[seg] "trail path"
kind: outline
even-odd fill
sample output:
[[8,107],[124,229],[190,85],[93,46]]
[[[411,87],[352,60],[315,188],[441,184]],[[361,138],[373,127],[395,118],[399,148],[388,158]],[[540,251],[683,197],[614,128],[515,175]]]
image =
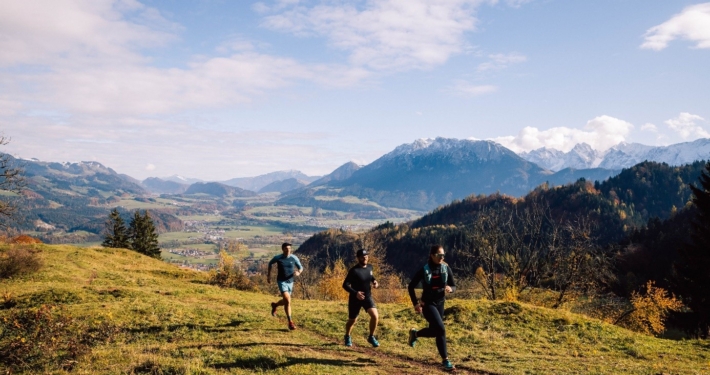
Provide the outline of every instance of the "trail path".
[[[267,345],[281,346],[291,355],[286,365],[299,364],[324,365],[328,367],[336,367],[344,374],[354,373],[361,374],[425,374],[448,373],[440,368],[440,364],[433,361],[416,361],[406,357],[390,353],[384,353],[381,349],[356,344],[352,347],[345,347],[341,341],[300,327],[295,331],[290,331],[286,328],[269,331],[270,335],[281,342],[275,343],[263,343]],[[492,373],[479,371],[469,368],[457,366],[456,374],[486,375],[497,375]],[[287,320],[280,318],[271,318],[278,325],[285,327]],[[381,347],[388,344],[381,342]]]

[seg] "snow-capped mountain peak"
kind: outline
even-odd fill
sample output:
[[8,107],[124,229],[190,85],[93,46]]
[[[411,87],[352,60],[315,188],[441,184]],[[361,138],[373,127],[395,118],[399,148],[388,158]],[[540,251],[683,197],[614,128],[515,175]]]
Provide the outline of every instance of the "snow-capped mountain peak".
[[518,154],[523,158],[553,171],[558,171],[566,168],[583,169],[591,168],[618,169],[628,168],[646,160],[666,163],[670,165],[679,165],[691,163],[698,160],[710,160],[710,139],[699,139],[695,141],[680,143],[668,146],[650,146],[637,143],[630,143],[622,142],[601,153],[585,143],[577,144],[573,149],[566,153],[555,149],[542,148],[528,152]]

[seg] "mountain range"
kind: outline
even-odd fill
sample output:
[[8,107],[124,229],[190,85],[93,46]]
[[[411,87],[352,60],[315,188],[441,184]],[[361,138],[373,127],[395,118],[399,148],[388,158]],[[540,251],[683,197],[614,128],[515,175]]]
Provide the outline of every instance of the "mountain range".
[[561,151],[554,149],[542,148],[528,152],[523,152],[519,154],[524,159],[537,164],[552,171],[559,171],[566,168],[580,169],[599,168],[611,170],[619,170],[630,167],[644,161],[652,161],[664,163],[675,166],[688,164],[698,160],[704,160],[710,158],[710,139],[699,139],[692,142],[679,143],[667,146],[649,146],[636,143],[621,143],[603,152],[595,150],[586,143],[578,144],[568,152]]
[[219,182],[206,183],[196,179],[176,175],[162,179],[153,177],[140,181],[117,172],[96,162],[57,163],[28,160],[23,161],[31,190],[90,197],[98,197],[97,191],[102,191],[101,196],[165,194],[207,194],[219,197],[243,197],[261,193],[281,193],[277,203],[353,211],[377,211],[388,207],[421,210],[428,210],[472,194],[489,194],[498,192],[514,196],[521,196],[543,183],[562,185],[582,178],[601,181],[618,174],[621,170],[647,160],[676,165],[687,164],[697,160],[710,159],[710,138],[667,146],[657,147],[631,143],[622,143],[603,152],[598,152],[583,142],[567,152],[545,148],[518,154],[492,141],[466,140],[437,138],[417,140],[410,144],[403,144],[368,165],[361,166],[349,161],[326,176],[308,176],[297,170],[279,171],[259,176],[235,178]]

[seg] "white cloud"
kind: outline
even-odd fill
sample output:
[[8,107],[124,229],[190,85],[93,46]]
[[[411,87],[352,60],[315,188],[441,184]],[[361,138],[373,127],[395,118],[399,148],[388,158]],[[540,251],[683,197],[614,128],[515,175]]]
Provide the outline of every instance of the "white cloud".
[[469,47],[464,38],[464,33],[476,30],[477,19],[474,14],[476,7],[486,1],[480,0],[384,0],[378,1],[368,0],[357,2],[333,2],[323,1],[314,7],[296,6],[265,18],[263,24],[267,28],[289,32],[304,36],[313,35],[326,37],[332,46],[349,52],[351,64],[377,70],[425,69],[445,63],[451,56],[462,53]]
[[656,133],[658,132],[658,128],[654,124],[650,123],[647,123],[641,126],[641,130]]
[[703,3],[684,8],[681,13],[674,16],[667,21],[648,30],[645,34],[645,41],[640,47],[646,49],[650,49],[658,51],[666,48],[670,42],[676,39],[685,39],[696,43],[695,48],[710,48],[710,3]]
[[506,68],[511,65],[527,61],[527,56],[517,53],[510,53],[508,54],[493,54],[488,56],[489,61],[479,64],[477,68],[477,72],[483,72],[491,70],[498,70]]
[[677,118],[666,120],[665,123],[669,128],[677,133],[684,139],[710,138],[710,134],[701,126],[696,123],[696,122],[705,120],[701,116],[695,115],[686,112],[682,112]]
[[[176,38],[175,33],[180,27],[167,21],[155,10],[132,0],[111,1],[61,0],[53,1],[27,0],[3,3],[0,15],[0,48],[3,52],[0,56],[0,65],[55,63],[59,59],[80,59],[85,62],[108,61],[141,61],[146,60],[136,52],[136,48],[160,46]],[[132,21],[127,21],[124,15],[132,15]]]
[[[0,65],[12,66],[13,70],[0,71],[0,90],[13,101],[9,102],[0,97],[0,115],[10,115],[19,109],[17,103],[30,102],[44,110],[67,111],[71,114],[89,113],[94,114],[147,115],[198,109],[222,108],[241,103],[247,103],[264,94],[302,82],[311,82],[334,87],[352,86],[365,80],[372,74],[364,69],[342,65],[303,64],[293,59],[260,53],[259,45],[243,37],[233,37],[216,47],[216,51],[226,56],[195,58],[182,68],[159,68],[150,65],[150,60],[142,55],[142,47],[160,46],[177,39],[176,31],[182,29],[163,18],[158,11],[131,0],[99,1],[61,0],[51,3],[32,1],[7,3],[0,15]],[[295,1],[284,1],[280,6],[288,6]]]
[[154,171],[156,168],[157,167],[153,164],[147,164],[145,168],[146,171]]
[[516,152],[529,151],[544,147],[551,148],[566,152],[572,149],[578,143],[588,143],[592,148],[603,151],[625,140],[628,135],[633,128],[632,124],[625,121],[604,115],[588,121],[583,130],[565,127],[557,127],[542,131],[534,127],[524,127],[517,136],[506,136],[491,139]]

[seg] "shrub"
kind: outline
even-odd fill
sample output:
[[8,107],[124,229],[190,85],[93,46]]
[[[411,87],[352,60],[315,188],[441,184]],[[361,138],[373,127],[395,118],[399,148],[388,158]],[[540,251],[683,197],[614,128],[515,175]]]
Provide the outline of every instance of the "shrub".
[[24,246],[14,246],[0,251],[0,279],[10,278],[19,275],[35,272],[41,268],[42,262],[38,254],[39,250]]
[[117,328],[104,321],[92,326],[65,313],[58,307],[47,305],[43,305],[38,308],[15,310],[8,315],[0,319],[0,362],[12,371],[24,371],[33,372],[57,367],[66,370],[70,370],[76,365],[79,358],[90,352],[93,345],[108,340],[118,332]]
[[43,242],[42,241],[36,238],[26,235],[20,235],[15,237],[10,240],[10,243],[17,244],[40,244]]
[[220,260],[217,270],[210,271],[209,283],[215,285],[227,288],[235,288],[241,290],[254,290],[254,287],[245,273],[238,265],[234,257],[229,255],[223,250],[220,253]]
[[632,308],[616,319],[616,323],[633,330],[649,334],[661,334],[665,329],[665,321],[668,315],[672,311],[679,311],[683,308],[683,304],[673,295],[668,295],[668,292],[662,288],[654,286],[654,281],[648,281],[646,285],[646,290],[644,294],[633,292],[630,301]]
[[409,303],[410,301],[407,289],[403,285],[402,279],[398,275],[391,273],[387,273],[378,277],[379,288],[372,290],[374,298],[377,302],[388,303]]
[[341,286],[347,275],[348,271],[344,264],[343,260],[339,258],[330,266],[326,268],[318,283],[318,290],[323,299],[328,300],[347,300],[349,295],[347,291]]

